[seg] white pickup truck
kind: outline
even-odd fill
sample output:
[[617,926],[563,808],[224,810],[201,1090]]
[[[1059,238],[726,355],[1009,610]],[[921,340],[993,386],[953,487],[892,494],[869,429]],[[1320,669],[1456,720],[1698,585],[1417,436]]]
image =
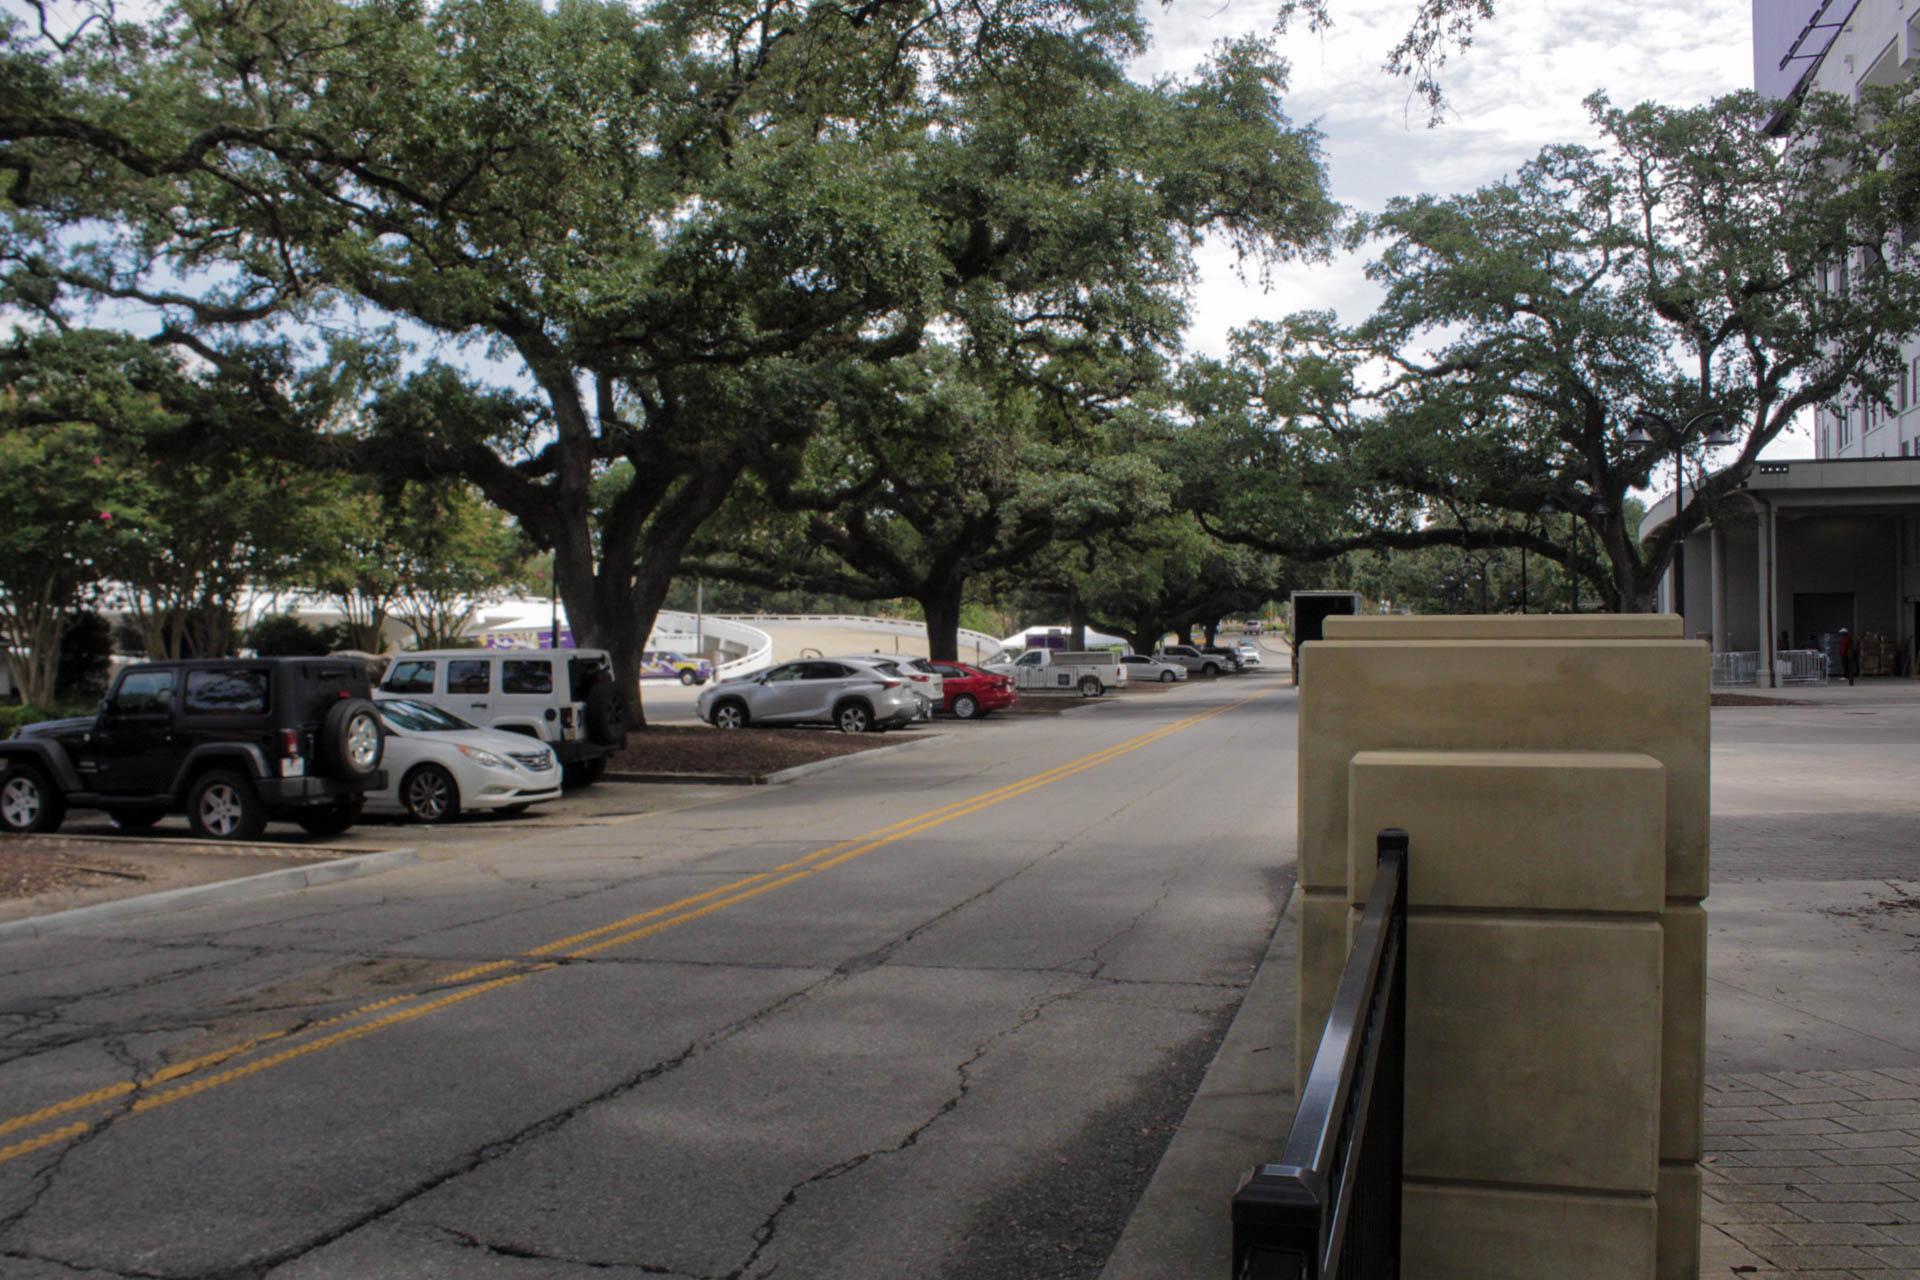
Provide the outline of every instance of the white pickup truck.
[[1032,648],[1009,660],[1005,654],[984,665],[985,670],[1013,677],[1017,688],[1023,691],[1078,691],[1085,697],[1098,697],[1109,689],[1127,684],[1126,666],[1115,653],[1107,652],[1083,652]]

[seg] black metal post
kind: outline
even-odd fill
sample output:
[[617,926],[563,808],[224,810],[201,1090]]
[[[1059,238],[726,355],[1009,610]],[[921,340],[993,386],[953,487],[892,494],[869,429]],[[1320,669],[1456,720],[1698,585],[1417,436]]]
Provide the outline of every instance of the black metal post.
[[1677,429],[1674,436],[1676,468],[1675,512],[1674,517],[1676,534],[1675,553],[1673,564],[1674,611],[1682,620],[1682,638],[1686,638],[1684,582],[1686,543],[1682,517],[1684,510],[1684,434]]
[[1399,1280],[1401,1258],[1405,1048],[1407,869],[1410,839],[1402,829],[1379,832],[1377,873],[1279,1161],[1251,1171],[1232,1201],[1234,1280]]

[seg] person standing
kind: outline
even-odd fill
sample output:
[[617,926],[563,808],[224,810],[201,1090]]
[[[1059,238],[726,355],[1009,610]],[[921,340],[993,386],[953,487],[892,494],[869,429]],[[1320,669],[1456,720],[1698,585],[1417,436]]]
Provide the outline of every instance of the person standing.
[[1857,648],[1848,629],[1843,627],[1839,631],[1836,645],[1843,673],[1849,685],[1854,685],[1858,674],[1858,659]]

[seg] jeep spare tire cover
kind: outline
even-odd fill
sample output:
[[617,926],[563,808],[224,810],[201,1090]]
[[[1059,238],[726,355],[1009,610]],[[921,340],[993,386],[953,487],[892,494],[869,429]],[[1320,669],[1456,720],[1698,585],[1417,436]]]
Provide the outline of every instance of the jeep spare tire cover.
[[617,745],[623,742],[626,728],[624,700],[612,679],[601,679],[589,688],[585,702],[584,719],[586,729],[591,742],[602,745]]
[[361,781],[370,777],[377,769],[383,756],[384,736],[376,706],[371,701],[361,698],[341,699],[329,709],[323,723],[317,746],[317,762],[320,773],[346,781]]

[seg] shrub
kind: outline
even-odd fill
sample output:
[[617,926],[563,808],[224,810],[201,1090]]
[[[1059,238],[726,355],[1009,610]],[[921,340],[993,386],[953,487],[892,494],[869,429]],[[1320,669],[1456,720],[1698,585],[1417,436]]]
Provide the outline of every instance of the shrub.
[[247,636],[248,646],[263,657],[324,656],[336,645],[337,628],[315,628],[304,623],[290,613],[265,616],[252,627]]
[[21,726],[59,717],[58,713],[40,708],[26,705],[0,705],[0,738],[11,737]]

